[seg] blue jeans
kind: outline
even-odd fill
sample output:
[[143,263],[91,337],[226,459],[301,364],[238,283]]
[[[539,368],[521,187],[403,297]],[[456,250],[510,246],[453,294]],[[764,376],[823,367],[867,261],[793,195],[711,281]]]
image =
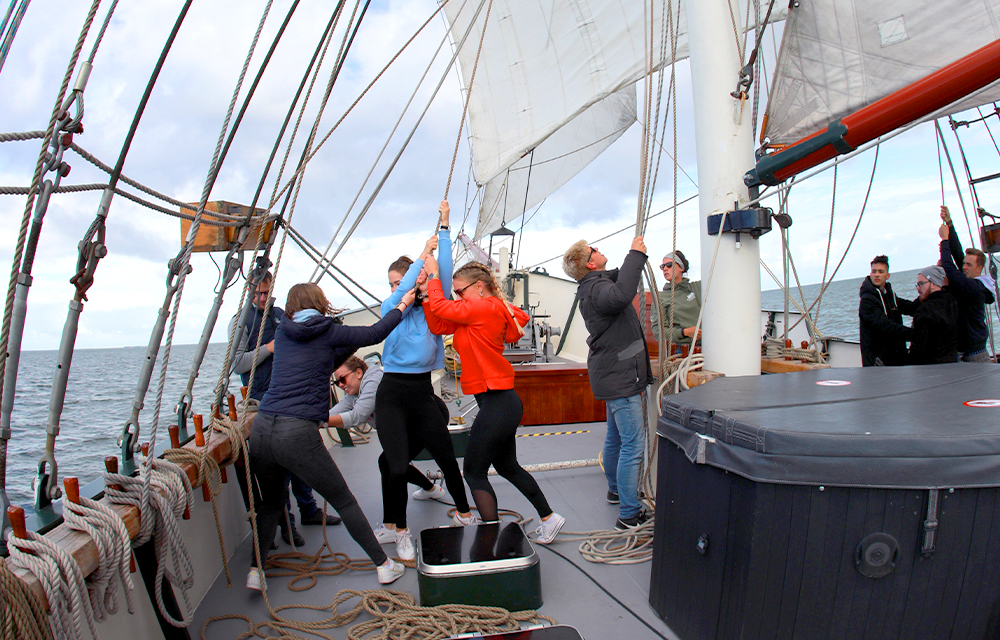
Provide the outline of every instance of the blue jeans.
[[644,452],[645,436],[641,398],[641,393],[632,396],[606,401],[608,429],[603,451],[603,465],[608,482],[609,490],[618,494],[620,501],[619,517],[623,519],[636,516],[640,511],[638,492],[639,474]]

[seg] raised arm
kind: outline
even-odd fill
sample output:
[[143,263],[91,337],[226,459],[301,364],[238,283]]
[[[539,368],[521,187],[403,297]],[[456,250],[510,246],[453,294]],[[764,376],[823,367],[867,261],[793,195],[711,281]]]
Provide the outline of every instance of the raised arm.
[[396,289],[382,302],[381,309],[383,315],[400,303],[404,296],[414,288],[420,272],[424,265],[423,259],[418,259],[411,264],[404,275]]
[[425,302],[425,313],[427,310],[440,321],[445,321],[452,330],[448,332],[453,334],[455,326],[473,324],[485,312],[491,309],[491,305],[484,300],[461,300],[455,301],[445,298],[440,281],[436,278],[429,282],[428,289],[428,298]]
[[[400,322],[402,318],[402,313],[413,301],[415,292],[411,289],[402,296],[402,300],[394,307],[384,314],[381,320],[370,326],[356,326],[336,325],[329,331],[327,339],[337,348],[366,346],[382,342]],[[397,290],[402,289],[402,284]]]
[[[633,249],[629,251],[622,266],[618,271],[616,280],[602,282],[600,286],[593,287],[592,303],[595,310],[603,314],[611,314],[618,313],[627,306],[631,304],[637,293],[643,266],[646,260],[646,254],[635,246],[633,241]],[[641,237],[636,239],[641,242]]]

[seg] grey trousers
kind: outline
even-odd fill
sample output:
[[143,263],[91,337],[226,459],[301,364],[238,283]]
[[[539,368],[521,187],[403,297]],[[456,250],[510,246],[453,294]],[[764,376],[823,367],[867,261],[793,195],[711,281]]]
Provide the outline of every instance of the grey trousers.
[[[376,565],[384,564],[387,557],[374,535],[366,517],[349,488],[344,478],[322,442],[318,422],[298,418],[258,413],[253,423],[250,438],[250,459],[258,500],[256,523],[262,560],[266,560],[287,500],[287,478],[290,471],[313,488],[337,511],[349,533]],[[257,566],[255,557],[251,566]]]

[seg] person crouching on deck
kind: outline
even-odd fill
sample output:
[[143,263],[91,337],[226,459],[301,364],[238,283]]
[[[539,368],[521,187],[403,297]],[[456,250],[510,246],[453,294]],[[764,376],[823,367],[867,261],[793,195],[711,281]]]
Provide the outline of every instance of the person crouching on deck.
[[491,465],[529,500],[542,519],[534,540],[543,544],[551,543],[565,523],[565,518],[552,510],[536,481],[517,461],[515,433],[523,415],[523,404],[514,389],[514,370],[502,354],[505,343],[516,342],[522,335],[521,327],[530,319],[522,309],[508,305],[502,297],[501,288],[488,267],[475,261],[466,264],[454,273],[453,284],[458,300],[447,300],[437,275],[438,265],[433,256],[426,256],[424,265],[428,273],[428,299],[423,303],[428,325],[435,334],[454,333],[453,343],[462,361],[461,385],[463,393],[474,394],[480,410],[471,427],[464,462],[464,472],[482,521],[499,521],[497,497],[486,475]]
[[[311,486],[339,513],[347,530],[376,566],[379,583],[392,583],[403,574],[404,566],[387,557],[373,533],[366,517],[321,439],[319,428],[327,423],[331,375],[352,348],[380,343],[399,324],[403,313],[415,298],[413,291],[407,294],[374,325],[360,327],[338,324],[329,315],[333,310],[320,287],[311,283],[300,283],[290,289],[285,307],[286,319],[275,332],[271,383],[260,404],[250,435],[250,461],[260,499],[255,519],[261,563],[265,562],[285,503],[287,475],[293,472]],[[248,589],[263,590],[263,572],[255,554],[247,580]]]

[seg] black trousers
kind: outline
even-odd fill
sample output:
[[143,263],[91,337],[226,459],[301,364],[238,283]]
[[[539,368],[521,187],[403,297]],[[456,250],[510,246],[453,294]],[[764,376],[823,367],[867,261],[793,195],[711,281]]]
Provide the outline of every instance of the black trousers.
[[441,411],[442,404],[433,391],[430,373],[408,374],[385,372],[376,394],[377,433],[384,452],[379,459],[382,480],[384,507],[384,522],[395,523],[398,529],[406,529],[407,482],[410,463],[425,446],[443,472],[446,485],[458,511],[465,512],[469,510],[468,500],[448,429],[448,415]]
[[496,496],[487,476],[491,464],[498,474],[516,487],[531,503],[541,517],[546,517],[553,513],[535,479],[519,465],[516,457],[515,434],[523,413],[523,405],[517,393],[512,390],[491,390],[475,395],[479,408],[479,412],[471,427],[470,436],[464,460],[464,472],[481,518],[485,521],[493,521],[498,519]]
[[[338,512],[348,532],[377,566],[383,564],[387,557],[374,535],[367,519],[334,461],[323,444],[319,431],[319,422],[297,418],[258,413],[253,424],[250,437],[250,454],[251,467],[260,500],[257,506],[256,521],[261,557],[265,562],[286,503],[288,475],[291,471],[312,487]],[[257,566],[255,557],[251,565]]]

